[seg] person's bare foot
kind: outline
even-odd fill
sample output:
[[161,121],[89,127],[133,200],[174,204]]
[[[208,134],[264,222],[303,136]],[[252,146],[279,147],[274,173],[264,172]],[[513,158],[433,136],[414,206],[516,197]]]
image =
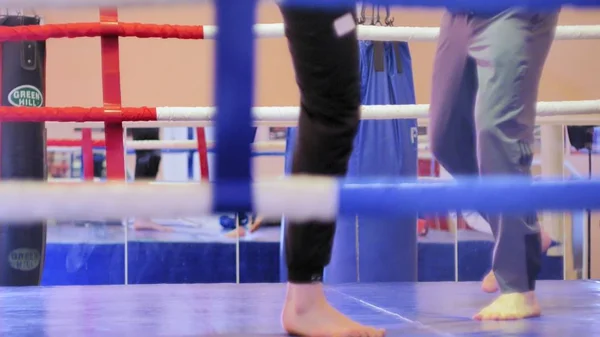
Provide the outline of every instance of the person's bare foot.
[[133,229],[136,230],[151,230],[163,232],[173,232],[173,229],[167,226],[161,225],[147,219],[136,219],[133,224]]
[[257,218],[253,220],[255,221],[249,226],[249,232],[252,233],[256,231],[261,227],[263,219],[261,218],[263,217],[255,217]]
[[491,270],[484,278],[482,281],[481,287],[484,292],[489,293],[493,293],[497,291],[498,291],[498,285],[496,281],[495,274]]
[[[494,273],[491,271],[483,278],[481,286],[482,290],[487,293],[493,293],[498,291],[498,287]],[[552,240],[548,234],[544,231],[541,232],[542,247],[542,251],[545,252],[547,251],[552,243]]]
[[541,310],[534,292],[530,291],[525,293],[518,293],[502,294],[494,301],[478,313],[473,318],[476,320],[515,320],[533,317],[537,317],[541,315]]
[[322,283],[316,283],[314,284],[288,284],[287,295],[282,314],[282,325],[286,332],[292,335],[304,337],[382,337],[386,334],[384,330],[362,325],[345,316],[330,305],[325,297]]
[[254,220],[254,221],[249,227],[248,231],[246,231],[244,227],[239,226],[235,229],[225,234],[226,237],[231,238],[244,237],[247,233],[252,233],[258,230],[260,227],[262,223],[262,218],[258,217]]
[[243,237],[246,235],[246,231],[244,227],[238,226],[237,228],[225,234],[226,237],[231,238],[236,238]]

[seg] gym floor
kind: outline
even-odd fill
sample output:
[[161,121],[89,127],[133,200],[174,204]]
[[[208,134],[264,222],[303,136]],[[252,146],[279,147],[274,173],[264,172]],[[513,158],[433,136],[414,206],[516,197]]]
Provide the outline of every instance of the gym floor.
[[[219,335],[236,336],[285,336],[278,321],[284,293],[284,284],[220,284],[168,285],[81,286],[6,288],[1,291],[0,335],[5,336],[67,337],[74,336],[212,336]],[[589,281],[541,281],[538,291],[544,313],[542,317],[523,321],[501,322],[479,322],[469,319],[475,312],[491,300],[493,295],[482,294],[477,283],[469,282],[453,283],[447,282],[404,284],[359,284],[327,287],[327,293],[331,301],[346,314],[361,322],[387,328],[389,336],[537,336],[593,336],[600,333],[600,307],[598,303],[600,283]]]

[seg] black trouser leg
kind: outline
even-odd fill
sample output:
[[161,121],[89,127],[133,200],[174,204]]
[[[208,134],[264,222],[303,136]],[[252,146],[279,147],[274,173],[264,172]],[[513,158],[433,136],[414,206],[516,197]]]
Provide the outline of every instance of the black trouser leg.
[[[360,118],[360,84],[358,43],[356,34],[354,9],[320,11],[301,9],[282,8],[288,41],[298,84],[301,94],[301,108],[295,148],[293,157],[292,174],[345,176]],[[336,222],[324,223],[287,224],[285,233],[286,257],[289,281],[295,283],[322,282],[323,271],[330,259]]]
[[[146,150],[135,150],[136,159],[135,174],[135,179],[145,179],[152,180],[156,179],[159,170],[161,159],[160,151]],[[133,140],[159,140],[159,128],[131,128],[131,133]]]
[[156,153],[153,151],[139,151],[139,149],[136,153],[135,179],[142,179],[153,180],[157,177],[160,165],[161,159],[161,155]]

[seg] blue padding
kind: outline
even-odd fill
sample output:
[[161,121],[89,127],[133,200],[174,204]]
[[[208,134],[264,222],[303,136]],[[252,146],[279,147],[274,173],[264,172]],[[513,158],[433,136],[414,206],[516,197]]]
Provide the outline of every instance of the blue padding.
[[463,209],[494,213],[523,213],[544,210],[560,211],[590,209],[600,209],[600,180],[596,179],[586,181],[576,180],[542,180],[532,181],[524,178],[506,177],[486,177],[482,179],[461,179],[457,181],[424,183],[424,182],[402,182],[389,179],[370,180],[364,179],[360,181],[349,179],[340,184],[340,213],[345,215],[362,214],[390,217],[409,215],[415,212],[431,214]]
[[[226,244],[219,242],[172,242],[160,241],[128,241],[128,284],[234,283],[236,270],[235,262],[236,244]],[[42,285],[47,286],[70,285],[92,285],[125,284],[125,246],[121,243],[107,243],[97,244],[81,242],[75,243],[61,243],[50,240],[47,246]],[[239,247],[240,257],[240,283],[270,283],[279,281],[278,254],[279,242],[252,242],[240,241]],[[454,281],[455,266],[454,261],[455,247],[451,242],[419,242],[419,281]],[[478,240],[459,240],[457,249],[458,277],[460,281],[479,281],[489,271],[493,245],[492,241]],[[552,257],[544,256],[542,260],[542,269],[538,279],[562,279],[562,257]]]
[[[532,10],[539,11],[555,10],[563,6],[590,7],[600,7],[600,2],[597,0],[496,0],[492,1],[470,0],[369,0],[369,5],[384,5],[410,7],[437,7],[448,8],[455,11],[463,11],[467,12],[472,11],[480,13],[493,13],[516,7]],[[284,0],[286,6],[315,7],[343,7],[354,6],[357,2],[354,0]]]
[[[325,279],[327,283],[374,282],[390,282],[417,281],[417,213],[413,212],[402,216],[379,216],[375,217],[360,213],[338,218],[331,264],[326,268]],[[415,119],[397,119],[393,120],[362,120],[354,142],[354,149],[349,162],[348,177],[400,177],[417,178],[417,124]],[[361,103],[365,105],[384,105],[415,104],[415,98],[411,58],[407,43],[360,41]]]
[[251,174],[251,145],[253,133],[251,109],[253,105],[254,85],[254,61],[255,55],[253,26],[256,8],[256,0],[220,0],[215,2],[216,10],[216,23],[219,28],[216,41],[215,103],[217,108],[215,132],[216,136],[215,151],[215,178],[213,198],[213,211],[217,213],[235,211],[252,211]]

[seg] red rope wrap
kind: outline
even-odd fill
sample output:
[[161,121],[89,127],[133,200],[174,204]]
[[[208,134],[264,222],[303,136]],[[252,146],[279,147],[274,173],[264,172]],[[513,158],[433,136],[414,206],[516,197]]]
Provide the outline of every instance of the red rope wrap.
[[94,167],[93,148],[92,129],[86,128],[82,130],[82,135],[81,146],[82,154],[83,172],[83,176],[84,180],[89,181],[93,181],[94,177]]
[[96,107],[87,108],[81,107],[8,107],[0,106],[0,121],[23,122],[27,121],[34,122],[40,122],[44,121],[53,122],[101,122],[105,121],[110,122],[141,121],[157,121],[156,108],[150,107],[120,108],[116,109]]
[[56,24],[48,24],[37,26],[16,26],[12,27],[4,26],[0,26],[0,42],[13,41],[34,40],[38,41],[54,38],[108,37],[125,37],[148,38],[179,39],[204,39],[204,26],[180,25],[167,25],[117,22],[113,24],[97,23],[78,23]]
[[197,145],[198,147],[200,180],[205,181],[209,181],[209,171],[207,149],[208,151],[206,139],[205,129],[201,127],[197,128],[196,127]]
[[[101,59],[102,81],[103,100],[104,106],[108,111],[112,111],[116,114],[121,108],[122,101],[121,96],[120,65],[119,38],[113,35],[113,36],[101,36]],[[125,180],[126,176],[125,165],[125,157],[123,140],[124,134],[124,130],[121,121],[105,121],[106,160],[106,175],[108,180]],[[118,25],[118,12],[116,8],[104,8],[100,10],[100,26],[110,27]]]

